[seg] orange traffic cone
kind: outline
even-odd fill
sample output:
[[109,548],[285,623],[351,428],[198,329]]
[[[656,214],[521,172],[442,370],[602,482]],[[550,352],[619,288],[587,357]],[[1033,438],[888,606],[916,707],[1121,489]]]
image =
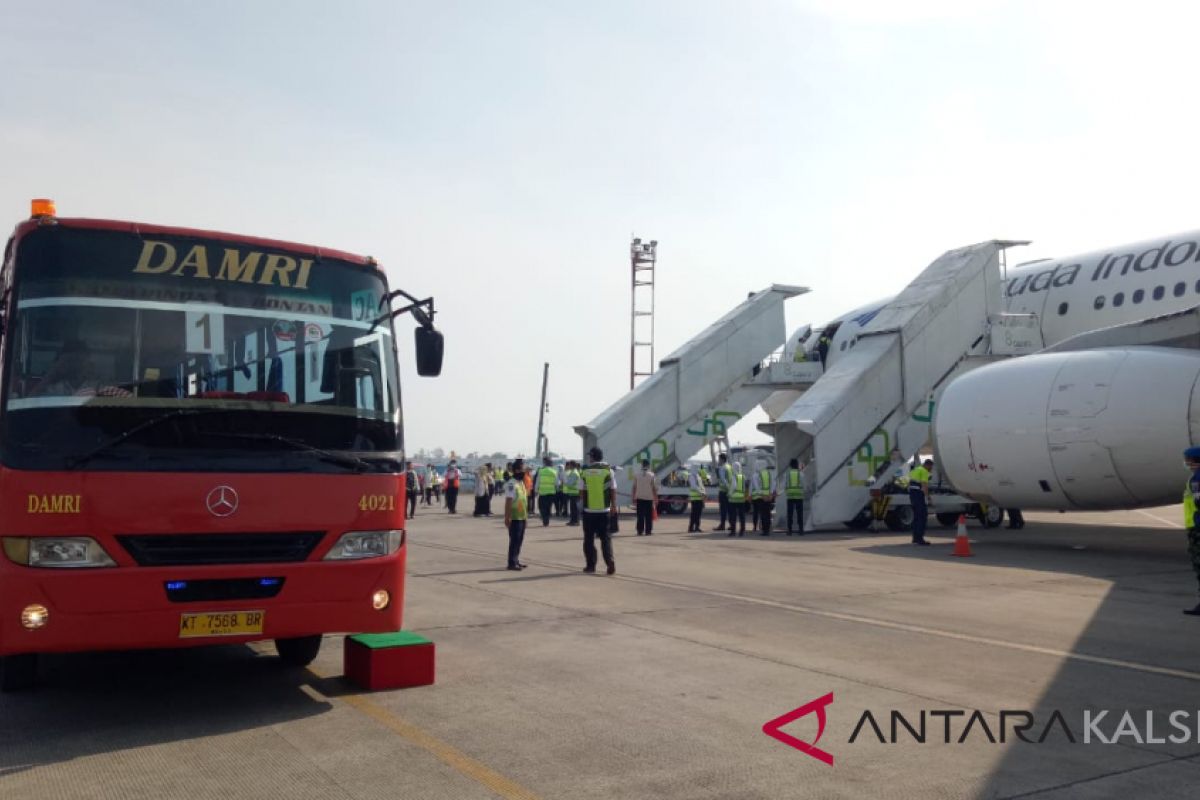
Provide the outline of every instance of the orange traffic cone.
[[958,522],[957,532],[953,554],[951,555],[961,557],[969,557],[973,556],[967,534],[965,520],[965,515],[960,515]]

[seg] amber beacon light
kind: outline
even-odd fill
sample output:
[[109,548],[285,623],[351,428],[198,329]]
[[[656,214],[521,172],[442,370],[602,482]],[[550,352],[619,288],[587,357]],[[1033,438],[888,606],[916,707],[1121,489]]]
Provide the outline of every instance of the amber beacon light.
[[39,198],[31,200],[31,217],[35,218],[49,216],[51,217],[56,216],[56,207],[54,201],[46,198]]

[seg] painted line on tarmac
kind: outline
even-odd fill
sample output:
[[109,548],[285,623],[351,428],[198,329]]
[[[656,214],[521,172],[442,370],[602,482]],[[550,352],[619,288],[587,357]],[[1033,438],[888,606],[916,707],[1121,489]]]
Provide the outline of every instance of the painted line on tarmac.
[[[418,726],[409,722],[375,702],[361,695],[345,695],[327,699],[343,702],[387,728],[408,742],[426,751],[462,775],[475,781],[506,800],[539,800],[537,795]],[[336,677],[311,668],[310,672],[322,679]]]
[[[882,628],[1066,659],[1073,661],[1186,680],[1200,682],[1200,672],[1178,669],[1075,652],[1006,640],[961,633],[954,631],[823,609],[682,584],[621,574],[612,577],[624,581],[690,592],[784,610],[816,617],[856,623]],[[495,558],[494,553],[460,547],[423,542],[409,544]],[[567,569],[572,568],[561,563],[529,560],[529,563],[552,568]]]

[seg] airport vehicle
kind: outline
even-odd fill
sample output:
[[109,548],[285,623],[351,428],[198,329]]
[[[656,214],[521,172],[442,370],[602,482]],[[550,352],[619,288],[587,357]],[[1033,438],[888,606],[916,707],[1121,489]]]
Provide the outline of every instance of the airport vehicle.
[[[418,320],[416,366],[422,376],[440,372],[443,337],[433,328],[433,303],[392,289],[375,260],[332,250],[237,235],[107,220],[58,218],[50,201],[34,201],[33,218],[18,225],[4,253],[0,410],[0,688],[23,688],[34,680],[37,653],[173,647],[273,639],[284,663],[306,664],[316,656],[323,632],[394,632],[401,624],[406,549],[402,425],[393,317],[408,311]],[[397,296],[411,301],[393,310]]]
[[[600,445],[617,460],[648,456],[664,471],[687,459],[756,406],[763,406],[771,420],[758,427],[773,436],[780,463],[795,456],[805,463],[808,525],[860,524],[883,492],[892,450],[905,459],[931,444],[938,466],[963,503],[975,504],[989,522],[999,523],[1005,507],[1067,510],[1147,507],[1177,501],[1185,477],[1177,453],[1200,438],[1200,340],[1200,231],[1006,268],[1008,250],[1028,242],[994,240],[948,251],[929,265],[899,294],[843,315],[824,326],[805,326],[785,337],[782,303],[808,289],[777,284],[753,295],[660,363],[658,372],[589,424],[576,427],[586,446]],[[827,341],[826,359],[820,359],[820,340]]]

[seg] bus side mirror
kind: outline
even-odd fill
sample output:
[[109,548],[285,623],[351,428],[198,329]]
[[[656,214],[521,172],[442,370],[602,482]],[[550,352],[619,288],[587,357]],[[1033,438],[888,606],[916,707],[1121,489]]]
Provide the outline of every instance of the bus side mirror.
[[414,329],[417,373],[421,376],[437,376],[441,373],[444,350],[444,341],[442,333],[430,327],[421,326]]

